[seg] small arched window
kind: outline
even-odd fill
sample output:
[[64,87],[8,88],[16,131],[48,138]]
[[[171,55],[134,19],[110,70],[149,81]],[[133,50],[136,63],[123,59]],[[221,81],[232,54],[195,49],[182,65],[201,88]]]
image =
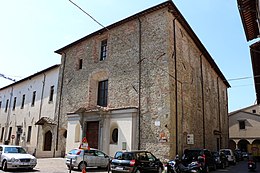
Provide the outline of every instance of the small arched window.
[[112,136],[111,136],[113,144],[114,143],[118,143],[118,128],[114,128],[112,132]]

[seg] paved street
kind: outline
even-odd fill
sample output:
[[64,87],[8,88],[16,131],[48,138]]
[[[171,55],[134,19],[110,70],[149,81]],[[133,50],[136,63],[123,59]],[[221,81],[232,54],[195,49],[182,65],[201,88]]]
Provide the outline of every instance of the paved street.
[[225,169],[219,169],[215,171],[209,172],[212,173],[221,173],[225,172],[230,173],[248,173],[246,172],[251,173],[249,172],[256,173],[260,173],[260,164],[258,161],[257,164],[257,169],[254,171],[249,171],[247,167],[247,161],[242,161],[238,162],[236,165],[232,165],[230,166]]
[[[69,171],[66,165],[65,164],[65,159],[63,158],[42,158],[37,160],[38,162],[36,166],[33,171],[23,170],[10,170],[5,173],[19,173],[32,172],[39,173],[37,172],[44,173],[69,173]],[[93,168],[89,168],[88,167],[87,172],[98,173],[107,173],[107,171],[100,169]],[[81,173],[81,171],[76,170],[72,170],[71,173]],[[2,173],[5,171],[0,170],[0,173]]]
[[[63,158],[46,158],[42,159],[38,159],[38,163],[34,170],[30,171],[31,172],[32,172],[39,173],[37,172],[44,173],[69,173],[69,171],[66,166]],[[234,165],[232,165],[228,167],[225,169],[219,169],[215,171],[211,171],[211,173],[221,173],[225,172],[232,173],[245,173],[250,172],[247,168],[247,161],[242,161]],[[107,171],[100,169],[93,168],[89,168],[88,167],[87,172],[98,173],[107,173]],[[9,173],[22,173],[29,172],[28,170],[10,170],[6,172]],[[258,161],[257,165],[257,169],[252,173],[260,173],[260,164]],[[81,171],[76,170],[72,170],[71,173],[81,173]],[[1,171],[0,169],[0,173],[3,173],[2,169]]]

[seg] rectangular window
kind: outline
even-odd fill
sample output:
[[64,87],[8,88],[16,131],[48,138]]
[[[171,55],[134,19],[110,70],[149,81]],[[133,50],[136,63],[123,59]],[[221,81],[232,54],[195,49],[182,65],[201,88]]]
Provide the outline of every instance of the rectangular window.
[[12,127],[9,127],[9,130],[8,139],[10,142],[12,131]]
[[54,91],[54,86],[52,86],[51,85],[50,90],[49,102],[52,102],[53,101]]
[[108,88],[108,80],[103,80],[105,81],[100,81],[98,85],[98,94],[97,105],[106,107],[107,105]]
[[15,110],[16,104],[16,102],[17,98],[15,97],[14,96],[13,108],[11,109]]
[[101,43],[100,59],[100,61],[102,61],[106,59],[107,57],[107,40],[103,40]]
[[31,136],[32,126],[28,126],[27,140],[28,144],[30,142],[31,138]]
[[33,91],[32,100],[31,106],[34,106],[35,104],[36,95],[36,91]]
[[252,113],[256,113],[256,110],[254,109],[253,108]]
[[79,59],[78,65],[78,69],[82,69],[83,61],[83,59]]
[[24,107],[25,101],[25,94],[23,94],[22,99],[21,109],[25,108]]
[[245,129],[245,121],[239,121],[239,129]]
[[1,110],[2,102],[2,101],[0,101],[0,108]]
[[1,139],[1,143],[3,141],[4,131],[4,127],[2,127],[1,136],[0,141]]
[[9,103],[9,99],[7,99],[6,103],[5,112],[7,112]]

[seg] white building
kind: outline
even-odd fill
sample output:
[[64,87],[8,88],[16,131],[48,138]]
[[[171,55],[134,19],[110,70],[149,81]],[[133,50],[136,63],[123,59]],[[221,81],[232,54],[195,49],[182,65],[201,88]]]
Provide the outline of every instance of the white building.
[[[229,147],[232,149],[240,149],[243,151],[248,151],[248,146],[251,145],[255,145],[260,146],[260,106],[258,105],[253,105],[248,107],[229,113],[229,139],[230,139],[229,143]],[[258,148],[258,152],[259,150],[260,148]]]
[[20,145],[25,147],[29,153],[34,153],[38,157],[47,157],[52,156],[54,150],[53,141],[54,141],[53,136],[56,130],[57,124],[54,119],[56,104],[56,97],[58,80],[59,70],[59,65],[55,65],[48,68],[23,79],[0,89],[0,143],[4,143]]

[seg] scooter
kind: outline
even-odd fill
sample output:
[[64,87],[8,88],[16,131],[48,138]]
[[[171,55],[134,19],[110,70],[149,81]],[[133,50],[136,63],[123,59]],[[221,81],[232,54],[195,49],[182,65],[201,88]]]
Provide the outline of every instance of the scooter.
[[195,161],[195,160],[190,163],[186,166],[180,161],[178,156],[175,156],[177,157],[173,160],[168,161],[166,166],[167,168],[167,173],[201,173],[202,171],[202,166],[200,162],[201,161]]
[[256,168],[256,162],[253,160],[248,160],[248,168],[250,171],[254,171]]

